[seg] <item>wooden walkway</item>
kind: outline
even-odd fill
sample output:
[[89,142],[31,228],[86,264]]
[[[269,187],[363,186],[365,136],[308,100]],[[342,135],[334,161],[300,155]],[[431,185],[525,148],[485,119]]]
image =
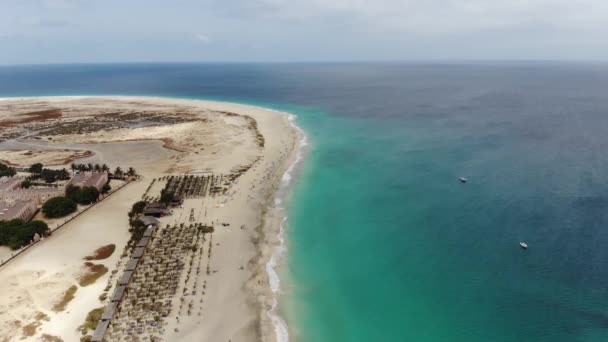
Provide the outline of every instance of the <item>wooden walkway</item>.
[[140,260],[142,258],[146,248],[151,239],[152,235],[157,227],[156,225],[149,225],[144,234],[137,245],[138,246],[131,255],[131,259],[127,263],[122,275],[117,282],[117,286],[109,302],[105,308],[100,320],[92,336],[91,342],[102,342],[107,330],[109,327],[111,322],[120,306],[120,304],[128,290],[129,283],[135,273]]

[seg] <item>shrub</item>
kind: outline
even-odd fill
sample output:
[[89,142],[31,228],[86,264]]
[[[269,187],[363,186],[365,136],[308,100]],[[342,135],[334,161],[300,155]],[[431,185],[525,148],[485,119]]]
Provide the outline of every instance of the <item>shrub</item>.
[[147,203],[146,201],[137,201],[139,202],[134,203],[130,212],[129,213],[129,217],[132,217],[142,213]]
[[66,180],[70,178],[69,174],[66,169],[56,170],[52,169],[48,169],[44,168],[46,169],[42,169],[40,173],[40,177],[48,183],[52,183],[59,179],[60,180]]
[[16,170],[13,168],[6,165],[2,163],[0,163],[0,177],[5,177],[3,176],[11,177],[15,175],[16,174]]
[[109,192],[112,189],[108,181],[108,183],[105,184],[102,188],[101,192],[105,194],[105,193]]
[[42,211],[46,217],[52,218],[56,218],[65,216],[76,211],[77,206],[75,202],[68,198],[61,196],[49,199],[42,207]]
[[81,190],[81,187],[72,185],[68,185],[66,188],[66,193],[65,197],[69,198],[70,199],[75,202],[79,202],[78,201],[79,194]]
[[86,333],[87,330],[95,330],[101,317],[103,313],[104,309],[103,307],[95,309],[94,309],[89,312],[81,329]]
[[109,244],[101,247],[96,250],[95,251],[93,255],[88,256],[83,259],[87,260],[102,260],[107,258],[111,256],[115,250],[117,245],[113,244]]
[[70,185],[66,189],[66,197],[75,202],[79,204],[86,205],[93,203],[97,201],[100,194],[96,187],[88,186],[82,188],[78,186]]
[[74,299],[76,291],[79,290],[77,286],[74,285],[69,288],[66,291],[63,295],[60,301],[54,304],[52,308],[53,311],[57,312],[64,311],[68,303],[73,299]]
[[167,191],[163,190],[161,194],[160,201],[160,202],[168,204],[169,203],[173,200],[174,196],[174,193],[172,192]]
[[5,245],[14,250],[28,244],[33,238],[35,234],[37,234],[42,237],[48,235],[49,231],[47,224],[41,221],[36,221],[26,222],[20,219],[15,219],[8,221],[0,221],[0,245]]
[[30,188],[32,185],[31,181],[29,179],[25,179],[27,180],[22,181],[20,186],[22,187],[20,188],[26,189]]
[[43,168],[43,164],[39,163],[37,163],[32,165],[31,165],[29,169],[29,172],[39,174],[41,173]]
[[78,279],[80,286],[84,287],[93,284],[99,278],[108,272],[108,268],[102,264],[95,264],[89,262],[85,263],[86,272],[80,275]]
[[87,186],[83,188],[82,188],[78,196],[78,201],[76,201],[80,204],[87,205],[92,203],[97,202],[98,199],[100,195],[100,193],[98,189],[92,186]]

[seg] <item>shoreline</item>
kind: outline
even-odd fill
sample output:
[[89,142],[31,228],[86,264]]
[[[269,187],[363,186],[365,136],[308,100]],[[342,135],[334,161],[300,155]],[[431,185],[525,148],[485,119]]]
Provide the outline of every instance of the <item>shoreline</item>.
[[[247,204],[251,213],[245,214],[253,220],[258,220],[257,228],[250,239],[259,241],[253,244],[254,256],[246,262],[252,274],[245,279],[235,274],[227,278],[238,282],[243,279],[239,286],[244,294],[243,300],[255,310],[231,310],[221,302],[206,304],[210,311],[217,310],[216,315],[223,316],[223,321],[216,320],[207,324],[216,325],[208,329],[202,326],[198,328],[191,324],[178,334],[185,340],[189,340],[195,337],[192,333],[218,340],[231,336],[244,340],[273,342],[286,342],[288,338],[288,327],[279,312],[279,298],[281,294],[280,279],[276,270],[284,261],[286,249],[284,224],[287,220],[285,210],[282,206],[285,197],[289,196],[295,168],[299,166],[303,159],[303,150],[307,144],[306,133],[294,123],[296,116],[291,113],[240,103],[154,96],[85,96],[0,97],[0,105],[6,101],[19,102],[36,101],[50,104],[74,101],[89,104],[95,102],[113,102],[124,104],[138,105],[179,106],[186,108],[205,108],[212,111],[227,111],[251,117],[256,121],[269,146],[262,148],[263,156],[271,159],[259,165],[266,166],[268,171],[248,171],[242,176],[236,189],[247,191],[243,188],[249,183],[256,190],[249,194],[260,199]],[[99,144],[119,144],[125,142],[136,144],[143,140],[156,140],[166,145],[163,139],[143,138],[139,137],[125,140],[123,136],[116,140],[95,142],[86,140],[86,134],[83,141],[68,142],[54,141],[51,146],[87,144],[100,147]],[[223,232],[213,234],[218,236],[218,243],[245,247],[244,237],[229,237]],[[225,290],[215,293],[209,288],[210,295],[228,300],[236,295]],[[218,266],[224,269],[226,263],[234,262],[234,257],[228,257],[220,253]],[[102,149],[102,153],[96,153],[89,159],[102,158],[108,149]],[[239,316],[240,324],[231,322],[233,314]],[[153,172],[145,178],[153,178],[163,173]],[[247,328],[246,321],[255,322],[256,327]],[[174,157],[179,150],[168,149]],[[243,252],[243,256],[248,254],[248,246]],[[268,144],[268,140],[272,140],[272,144]],[[250,314],[256,316],[247,318]],[[219,275],[223,279],[227,276]]]
[[[280,315],[279,309],[280,307],[279,298],[282,294],[281,279],[277,269],[286,261],[287,255],[286,235],[285,225],[288,221],[286,209],[283,205],[287,199],[291,194],[294,176],[293,173],[303,164],[305,150],[308,145],[308,139],[304,130],[295,124],[297,117],[293,114],[285,112],[279,112],[286,115],[290,125],[297,133],[296,147],[293,149],[291,161],[282,176],[280,183],[276,189],[273,201],[269,206],[274,213],[273,221],[276,241],[274,245],[273,253],[265,260],[265,267],[268,278],[268,288],[271,294],[271,303],[265,313],[274,331],[274,337],[271,341],[280,342],[289,342],[289,329],[286,319]],[[262,336],[263,342],[267,340]]]

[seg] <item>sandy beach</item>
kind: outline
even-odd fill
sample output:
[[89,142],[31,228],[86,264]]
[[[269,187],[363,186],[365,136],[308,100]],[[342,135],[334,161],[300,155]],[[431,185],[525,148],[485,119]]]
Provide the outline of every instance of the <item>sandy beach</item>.
[[[45,97],[0,99],[0,158],[19,166],[38,162],[68,168],[70,163],[103,163],[115,168],[134,167],[142,177],[113,194],[45,240],[0,268],[0,321],[0,341],[52,341],[53,336],[65,341],[79,341],[83,334],[78,330],[91,310],[105,306],[108,302],[102,295],[111,295],[129,255],[126,245],[130,238],[127,214],[135,201],[159,196],[169,176],[216,177],[219,190],[212,195],[186,197],[183,206],[174,208],[172,215],[159,218],[165,234],[171,234],[170,227],[201,224],[213,227],[214,231],[196,240],[197,247],[174,257],[207,266],[207,271],[191,275],[184,270],[178,273],[179,285],[169,314],[159,320],[160,329],[147,327],[142,334],[129,335],[118,326],[108,329],[107,341],[138,340],[151,334],[163,341],[276,341],[275,329],[267,312],[274,304],[266,267],[277,245],[282,213],[272,206],[283,175],[294,161],[302,134],[292,126],[287,114],[245,105],[218,102],[145,97]],[[84,268],[84,258],[98,248],[113,243],[117,249],[110,257],[94,262],[108,267],[108,272],[89,285],[80,287],[78,279]],[[57,305],[72,286],[78,288],[63,310],[57,310]],[[147,262],[155,263],[155,256],[147,251]],[[128,320],[124,309],[117,320]],[[136,316],[138,308],[128,311]],[[164,237],[159,235],[155,243]]]

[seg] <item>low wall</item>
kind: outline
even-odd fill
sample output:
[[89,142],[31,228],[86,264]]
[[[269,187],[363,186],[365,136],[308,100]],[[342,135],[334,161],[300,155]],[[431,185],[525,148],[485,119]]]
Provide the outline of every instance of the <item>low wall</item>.
[[[57,231],[76,218],[104,200],[120,190],[132,182],[128,181],[122,185],[118,188],[106,195],[102,197],[102,199],[95,203],[77,212],[68,218],[64,223],[58,224],[55,228],[49,227],[51,231],[51,236],[56,231]],[[7,260],[0,260],[0,267],[4,266],[7,263],[14,259],[22,253],[39,243],[45,240],[43,238],[41,239],[21,248],[13,253]]]

